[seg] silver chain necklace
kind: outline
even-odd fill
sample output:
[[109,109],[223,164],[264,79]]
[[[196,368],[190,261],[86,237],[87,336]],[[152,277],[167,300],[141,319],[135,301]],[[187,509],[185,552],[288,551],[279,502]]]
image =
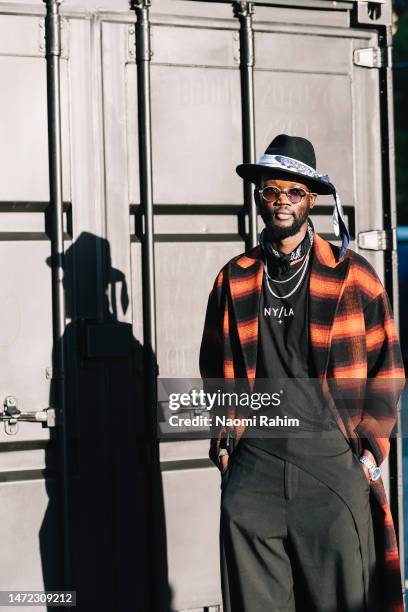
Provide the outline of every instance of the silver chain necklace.
[[277,283],[286,283],[291,281],[296,275],[300,273],[303,268],[303,266],[305,262],[306,256],[301,266],[299,266],[295,273],[292,274],[288,279],[280,280],[274,278],[270,276],[267,270],[265,267],[265,271],[269,279],[270,280]]
[[[268,289],[272,295],[276,298],[281,299],[285,299],[289,297],[294,294],[301,284],[306,272],[307,268],[307,262],[309,261],[310,251],[310,247],[304,261],[297,272],[290,278],[292,278],[299,272],[303,269],[301,276],[295,287],[286,295],[282,296],[275,294],[270,285],[268,279],[274,280],[269,276],[267,266],[267,261],[264,262],[264,269],[266,273],[265,279]],[[280,282],[282,281],[277,281]]]

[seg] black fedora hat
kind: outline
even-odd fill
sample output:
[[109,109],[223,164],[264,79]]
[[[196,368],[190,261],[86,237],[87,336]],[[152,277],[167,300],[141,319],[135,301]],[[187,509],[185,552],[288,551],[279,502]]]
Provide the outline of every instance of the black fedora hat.
[[261,187],[264,179],[277,179],[298,181],[308,186],[311,191],[321,195],[333,195],[335,202],[333,214],[333,225],[336,236],[341,236],[342,244],[339,255],[340,260],[343,256],[349,243],[349,233],[345,223],[344,215],[339,195],[329,176],[320,174],[316,170],[316,158],[314,148],[311,142],[305,138],[296,136],[290,136],[286,134],[280,134],[274,138],[256,164],[248,163],[241,164],[236,167],[236,171],[240,177]]
[[329,195],[334,193],[335,189],[327,175],[319,175],[316,170],[316,158],[314,148],[311,142],[305,138],[281,134],[275,137],[257,163],[253,164],[247,163],[238,165],[236,171],[241,178],[254,183],[260,187],[263,180],[275,178],[285,180],[299,181],[307,185],[314,192],[321,195]]

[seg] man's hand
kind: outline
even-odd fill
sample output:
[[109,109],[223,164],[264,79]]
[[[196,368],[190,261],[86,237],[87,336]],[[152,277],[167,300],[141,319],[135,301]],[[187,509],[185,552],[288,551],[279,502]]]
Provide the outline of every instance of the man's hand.
[[229,463],[229,456],[228,454],[224,454],[219,457],[219,468],[222,474],[227,468]]
[[[372,461],[377,466],[376,461],[374,455],[367,449],[365,449],[362,454]],[[364,471],[366,477],[369,483],[371,481],[370,474],[368,467],[364,464],[360,462],[360,464]]]

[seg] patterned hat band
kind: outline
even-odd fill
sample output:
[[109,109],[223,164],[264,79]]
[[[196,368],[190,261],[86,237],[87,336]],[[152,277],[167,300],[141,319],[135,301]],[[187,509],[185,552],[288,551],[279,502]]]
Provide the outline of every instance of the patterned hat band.
[[[302,175],[329,183],[331,183],[329,175],[321,175],[312,167],[296,159],[281,155],[263,154],[259,159],[258,164],[268,167],[273,167],[298,173]],[[345,221],[344,212],[341,203],[340,197],[336,189],[333,184],[334,191],[333,195],[335,203],[332,220],[333,224],[334,232],[336,236],[341,236],[342,244],[339,255],[339,260],[343,257],[350,240],[349,233]]]
[[321,175],[312,167],[300,161],[290,157],[279,155],[264,154],[259,158],[258,164],[270,167],[275,167],[300,173],[310,177],[330,182],[330,179],[328,175]]

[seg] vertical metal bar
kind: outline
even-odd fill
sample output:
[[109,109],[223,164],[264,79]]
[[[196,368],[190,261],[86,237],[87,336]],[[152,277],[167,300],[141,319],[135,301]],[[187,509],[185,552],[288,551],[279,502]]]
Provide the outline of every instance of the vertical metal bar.
[[69,512],[69,491],[68,446],[66,419],[65,362],[64,334],[66,325],[65,300],[63,281],[63,263],[64,251],[63,218],[62,168],[61,125],[60,73],[61,40],[59,7],[61,0],[44,0],[46,7],[45,29],[46,40],[47,90],[50,203],[52,218],[51,252],[52,258],[52,315],[53,337],[53,382],[55,386],[58,441],[60,514],[63,556],[63,580],[65,589],[71,589],[71,562]]
[[140,201],[144,222],[144,236],[142,242],[143,335],[145,364],[146,405],[150,411],[148,422],[150,427],[148,434],[149,438],[149,503],[150,538],[152,546],[150,552],[150,591],[148,595],[152,612],[164,609],[160,601],[161,596],[160,579],[166,578],[158,566],[160,544],[157,526],[163,518],[157,515],[160,507],[160,467],[159,448],[157,436],[157,377],[156,350],[157,346],[156,329],[156,305],[155,282],[153,190],[152,167],[151,104],[150,79],[150,67],[151,57],[149,9],[151,4],[150,0],[132,0],[131,6],[136,15],[136,56],[137,78],[138,123]]
[[[395,165],[394,132],[392,74],[391,50],[392,40],[392,26],[385,26],[379,29],[378,43],[380,47],[384,50],[385,64],[379,71],[382,159],[383,189],[383,217],[384,229],[391,230],[396,234],[397,219],[396,208]],[[390,472],[390,504],[395,521],[396,533],[398,539],[401,564],[401,571],[403,586],[405,582],[404,543],[403,473],[403,461],[401,412],[399,411],[397,424],[398,436],[391,439],[391,444],[389,460]],[[392,303],[395,320],[398,328],[399,327],[397,250],[396,239],[393,239],[392,249],[384,252],[385,286]]]
[[[252,17],[254,10],[254,4],[250,2],[233,2],[234,16],[239,19],[240,27],[239,33],[240,47],[241,104],[242,111],[243,163],[255,163],[255,129],[254,106],[254,40],[252,22]],[[256,245],[258,241],[257,222],[257,214],[256,207],[253,196],[253,186],[249,181],[244,181],[244,206],[249,216],[249,243],[246,247],[250,248]]]
[[152,149],[151,126],[150,63],[151,57],[149,12],[150,0],[133,0],[132,7],[135,11],[137,19],[136,28],[136,47],[138,115],[139,161],[140,192],[141,206],[144,217],[145,229],[142,245],[143,267],[143,285],[144,343],[149,349],[151,365],[154,361],[156,349],[156,315],[155,292],[154,245],[153,195],[152,178]]

